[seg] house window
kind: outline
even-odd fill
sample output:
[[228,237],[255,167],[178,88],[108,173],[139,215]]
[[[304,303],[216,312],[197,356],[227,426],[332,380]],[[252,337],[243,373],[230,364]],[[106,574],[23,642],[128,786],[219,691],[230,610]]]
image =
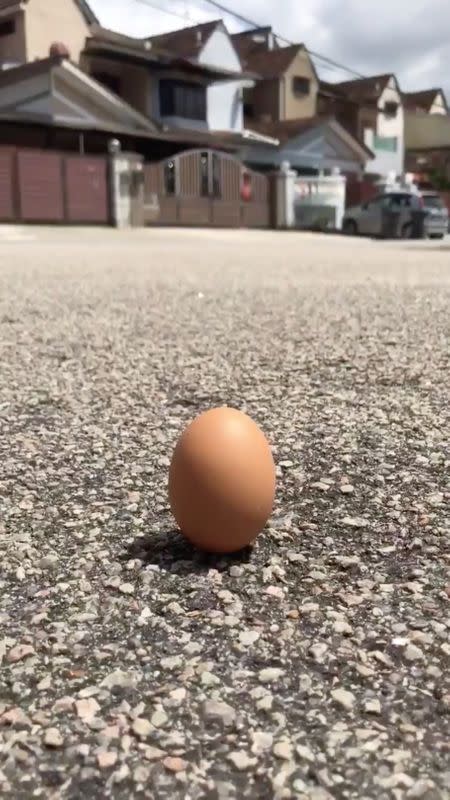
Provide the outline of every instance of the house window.
[[160,111],[162,117],[168,117],[173,116],[200,121],[206,121],[206,87],[199,84],[177,81],[168,79],[160,80],[159,87]]
[[121,95],[121,81],[119,77],[103,72],[92,72],[92,78],[116,95]]
[[292,89],[295,96],[305,96],[309,95],[310,91],[310,80],[307,78],[299,76],[295,76],[292,80]]
[[16,30],[16,24],[14,19],[10,19],[0,23],[0,37],[6,37],[14,34]]
[[253,118],[254,118],[255,114],[254,110],[254,106],[252,103],[248,102],[244,102],[243,107],[243,109],[244,117],[248,119]]
[[202,152],[200,160],[200,193],[202,197],[208,197],[210,193],[209,190],[209,161],[208,152]]
[[387,101],[389,102],[385,102],[383,110],[385,116],[392,118],[396,117],[398,108],[398,103],[393,101]]
[[176,194],[176,164],[175,160],[170,160],[165,164],[164,171],[164,183],[165,195],[172,196]]
[[221,163],[219,155],[216,153],[212,153],[212,180],[213,184],[212,188],[213,198],[221,198]]

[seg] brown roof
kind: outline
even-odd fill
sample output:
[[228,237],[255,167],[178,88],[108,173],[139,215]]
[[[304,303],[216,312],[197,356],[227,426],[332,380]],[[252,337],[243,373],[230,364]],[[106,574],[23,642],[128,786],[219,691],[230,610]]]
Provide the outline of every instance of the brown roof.
[[220,19],[154,36],[147,38],[153,44],[179,56],[186,58],[197,58],[206,43],[218,26],[223,24]]
[[107,54],[117,59],[145,62],[167,68],[179,68],[188,72],[201,74],[214,80],[226,79],[233,77],[250,78],[255,76],[201,64],[193,57],[183,56],[174,49],[170,51],[164,44],[163,37],[155,37],[151,39],[139,39],[114,32],[99,26],[93,26],[91,35],[86,41],[85,52],[95,54]]
[[402,94],[407,108],[411,110],[418,110],[429,111],[439,94],[443,97],[446,108],[447,106],[445,95],[442,89],[438,88],[434,88],[415,92],[407,92]]
[[326,84],[327,88],[335,87],[336,94],[346,96],[355,102],[361,103],[377,101],[387,86],[393,75],[391,74],[384,74],[340,82],[337,84]]
[[[75,4],[76,4],[89,25],[98,24],[99,21],[90,6],[86,0],[74,0]],[[0,0],[0,10],[6,10],[10,8],[12,12],[20,4],[20,0]],[[25,3],[29,2],[29,0],[21,0],[21,2]]]
[[255,50],[249,53],[243,65],[245,69],[247,69],[265,79],[276,78],[280,78],[286,71],[299,52],[303,49],[303,45],[294,45],[287,47],[281,47],[270,50]]
[[231,37],[234,45],[242,61],[245,63],[251,54],[262,50],[267,52],[267,47],[266,42],[260,42],[254,41],[254,36],[258,34],[267,34],[272,32],[272,28],[268,26],[248,30],[234,34]]

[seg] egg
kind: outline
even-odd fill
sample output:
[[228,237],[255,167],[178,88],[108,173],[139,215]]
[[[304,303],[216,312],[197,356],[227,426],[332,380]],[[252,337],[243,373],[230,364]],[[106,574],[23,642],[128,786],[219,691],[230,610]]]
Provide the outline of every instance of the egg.
[[264,434],[254,421],[244,413],[232,408],[223,407],[211,409],[194,419],[183,432],[174,450],[169,473],[169,499],[172,512],[184,536],[196,547],[211,553],[229,553],[236,552],[251,544],[264,527],[272,511],[276,486],[275,467],[270,447]]

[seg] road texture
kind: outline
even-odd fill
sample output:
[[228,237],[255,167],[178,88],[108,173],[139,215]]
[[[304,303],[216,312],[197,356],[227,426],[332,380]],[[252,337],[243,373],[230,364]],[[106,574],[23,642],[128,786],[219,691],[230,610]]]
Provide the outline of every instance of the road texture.
[[[448,249],[271,232],[155,231],[128,233],[74,230],[33,232],[0,240],[0,796],[11,798],[230,800],[428,799],[450,798],[449,577],[449,506],[450,254]],[[274,516],[252,551],[235,558],[209,558],[194,552],[174,529],[165,494],[169,461],[177,436],[196,413],[224,403],[251,413],[269,437],[277,464],[278,486]]]

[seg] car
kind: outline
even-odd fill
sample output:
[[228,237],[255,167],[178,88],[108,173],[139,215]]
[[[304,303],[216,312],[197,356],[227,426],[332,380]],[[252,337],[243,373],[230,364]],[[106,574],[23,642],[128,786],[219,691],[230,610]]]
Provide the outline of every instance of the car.
[[421,217],[420,211],[424,213],[423,234],[431,238],[442,238],[448,233],[449,214],[438,192],[429,191],[417,192],[395,190],[383,193],[362,204],[348,208],[344,214],[343,223],[343,232],[348,235],[365,235],[377,237],[384,236],[411,238],[415,235],[415,212],[419,212],[417,219]]
[[438,192],[431,191],[427,190],[420,193],[423,200],[424,207],[428,212],[425,221],[425,234],[430,238],[437,238],[441,239],[446,235],[449,230],[449,213],[447,208]]

